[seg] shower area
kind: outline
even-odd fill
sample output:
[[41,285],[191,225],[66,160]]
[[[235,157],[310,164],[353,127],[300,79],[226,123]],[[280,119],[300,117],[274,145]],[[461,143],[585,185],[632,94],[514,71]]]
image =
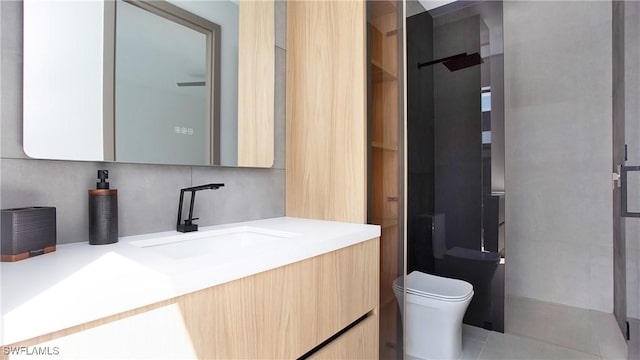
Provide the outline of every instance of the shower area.
[[502,2],[484,1],[480,2],[456,2],[411,16],[408,9],[406,24],[407,52],[407,154],[408,158],[407,201],[407,273],[418,271],[468,281],[473,285],[475,294],[464,318],[464,323],[497,331],[504,332],[504,266],[505,261],[504,180],[504,99],[502,24]]

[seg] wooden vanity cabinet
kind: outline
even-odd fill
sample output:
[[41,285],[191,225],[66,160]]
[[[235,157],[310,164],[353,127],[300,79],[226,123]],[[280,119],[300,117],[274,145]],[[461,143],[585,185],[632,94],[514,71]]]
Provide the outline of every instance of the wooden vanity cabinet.
[[[195,348],[200,358],[270,358],[291,359],[300,357],[364,315],[369,314],[377,322],[375,314],[378,303],[378,238],[362,243],[199,292],[180,298],[178,302]],[[370,333],[370,337],[378,336]]]
[[[223,358],[228,359],[295,359],[315,349],[311,358],[377,358],[378,326],[377,312],[379,292],[378,278],[379,266],[379,237],[305,260],[117,315],[46,335],[9,346],[56,350],[64,358],[170,358],[181,357],[207,359]],[[320,345],[361,317],[365,318],[333,341],[318,349]]]

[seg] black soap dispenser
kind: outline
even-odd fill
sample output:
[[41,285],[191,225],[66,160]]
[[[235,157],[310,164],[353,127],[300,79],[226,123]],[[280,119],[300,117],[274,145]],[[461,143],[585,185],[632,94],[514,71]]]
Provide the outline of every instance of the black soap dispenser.
[[97,175],[99,181],[96,185],[96,189],[88,190],[89,196],[89,243],[92,245],[101,245],[115,243],[118,241],[118,216],[117,193],[117,189],[109,189],[109,184],[106,180],[108,177],[108,170],[98,170]]

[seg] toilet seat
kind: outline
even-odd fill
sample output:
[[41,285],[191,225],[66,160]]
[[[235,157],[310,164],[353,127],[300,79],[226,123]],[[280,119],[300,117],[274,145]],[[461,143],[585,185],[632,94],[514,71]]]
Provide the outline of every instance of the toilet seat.
[[[443,301],[455,302],[468,300],[473,294],[473,286],[467,282],[461,280],[442,277],[415,271],[406,276],[406,294],[430,298]],[[403,289],[401,282],[402,276],[394,281],[393,286],[399,290]]]
[[[473,296],[473,286],[465,281],[416,272],[398,278],[393,281],[393,290],[401,312],[406,335],[404,349],[407,356],[422,359],[460,359],[462,355],[462,325],[464,315]],[[403,286],[403,280],[406,284],[406,292]]]

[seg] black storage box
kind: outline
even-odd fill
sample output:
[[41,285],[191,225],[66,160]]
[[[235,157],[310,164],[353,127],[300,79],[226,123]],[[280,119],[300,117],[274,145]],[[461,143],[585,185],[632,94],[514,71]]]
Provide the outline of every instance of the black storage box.
[[0,261],[5,262],[12,262],[55,251],[57,239],[56,236],[56,207],[27,207],[23,208],[1,209],[1,228]]

